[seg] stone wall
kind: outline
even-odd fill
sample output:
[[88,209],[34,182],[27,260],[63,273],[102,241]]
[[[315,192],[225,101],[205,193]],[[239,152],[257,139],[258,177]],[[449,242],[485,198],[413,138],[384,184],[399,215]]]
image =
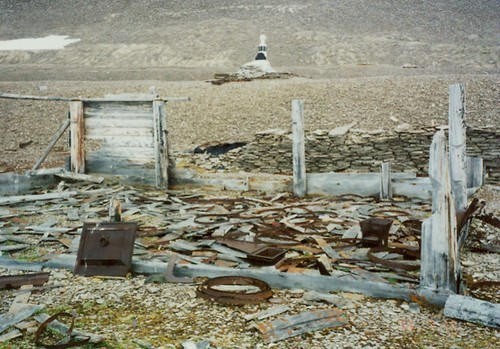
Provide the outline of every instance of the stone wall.
[[[379,172],[381,163],[386,161],[391,163],[393,172],[415,172],[421,176],[428,176],[428,160],[430,143],[437,128],[429,128],[416,130],[400,128],[392,132],[378,131],[369,132],[350,128],[349,125],[329,131],[319,130],[306,133],[306,158],[307,172]],[[279,174],[292,174],[292,137],[291,132],[280,130],[270,130],[257,133],[254,140],[243,147],[235,149],[227,153],[220,158],[224,168],[249,172],[259,172]],[[467,131],[467,156],[483,157],[487,175],[486,182],[500,184],[500,132],[496,129],[469,129]]]

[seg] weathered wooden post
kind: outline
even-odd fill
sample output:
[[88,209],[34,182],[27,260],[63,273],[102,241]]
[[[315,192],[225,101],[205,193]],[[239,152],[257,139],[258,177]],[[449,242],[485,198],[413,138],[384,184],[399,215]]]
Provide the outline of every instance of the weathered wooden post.
[[424,221],[422,227],[421,268],[421,275],[420,286],[434,290],[457,293],[459,278],[459,261],[457,239],[457,225],[454,199],[451,190],[449,167],[449,160],[446,150],[446,139],[444,131],[440,130],[434,136],[430,150],[429,173],[433,189],[432,204],[432,216]]
[[77,173],[85,173],[85,150],[84,145],[85,125],[84,120],[83,101],[70,101],[70,114],[71,150],[71,171]]
[[304,126],[303,113],[304,102],[301,100],[292,100],[292,126],[293,144],[292,148],[293,156],[293,191],[295,196],[300,197],[304,197],[307,191],[306,184],[306,174],[305,151]]
[[481,187],[484,183],[484,170],[483,159],[478,157],[467,157],[466,160],[467,185],[467,188],[476,188]]
[[155,159],[156,188],[168,189],[168,167],[169,163],[168,154],[168,147],[167,136],[165,102],[160,100],[155,100],[153,103],[153,127],[154,137]]
[[391,174],[391,165],[389,162],[385,162],[381,164],[381,172],[380,193],[380,199],[383,200],[391,200],[392,198]]
[[464,212],[467,207],[467,185],[466,162],[466,136],[465,113],[465,98],[463,85],[457,84],[449,86],[449,153],[450,165],[451,187],[452,192],[455,198],[455,207],[458,212]]

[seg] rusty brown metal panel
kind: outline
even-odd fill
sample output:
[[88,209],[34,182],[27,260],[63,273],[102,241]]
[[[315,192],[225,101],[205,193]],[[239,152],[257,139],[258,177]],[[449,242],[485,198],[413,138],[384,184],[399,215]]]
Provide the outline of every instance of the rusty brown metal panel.
[[93,276],[97,275],[106,276],[125,276],[130,269],[131,265],[133,249],[136,235],[137,225],[135,222],[115,222],[111,223],[84,223],[74,271],[75,274],[87,276]]

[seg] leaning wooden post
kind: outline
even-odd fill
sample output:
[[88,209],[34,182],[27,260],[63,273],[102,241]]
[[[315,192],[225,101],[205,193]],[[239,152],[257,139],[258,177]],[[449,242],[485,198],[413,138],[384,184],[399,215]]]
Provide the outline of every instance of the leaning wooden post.
[[465,113],[465,98],[463,85],[457,84],[449,86],[449,148],[450,170],[452,192],[455,198],[456,208],[457,212],[464,212],[467,207],[467,185],[466,162],[466,136]]
[[166,123],[165,101],[159,100],[155,100],[153,103],[153,118],[154,136],[155,158],[155,166],[156,186],[157,188],[166,189],[168,188],[168,149]]
[[392,198],[391,174],[391,165],[389,162],[385,162],[381,164],[381,172],[380,193],[380,199],[383,200],[391,200]]
[[292,100],[292,117],[293,153],[293,191],[295,196],[300,197],[304,197],[307,191],[306,184],[306,175],[305,152],[304,127],[303,112],[304,102],[301,100]]
[[71,171],[77,173],[85,173],[85,161],[84,138],[85,131],[84,120],[83,101],[70,101],[70,115],[71,149]]
[[429,173],[433,189],[432,208],[432,216],[424,221],[422,227],[421,268],[421,278],[420,283],[421,287],[448,292],[457,293],[459,278],[459,260],[457,242],[457,233],[455,205],[451,190],[448,158],[446,150],[446,139],[444,131],[440,130],[434,136],[430,150]]

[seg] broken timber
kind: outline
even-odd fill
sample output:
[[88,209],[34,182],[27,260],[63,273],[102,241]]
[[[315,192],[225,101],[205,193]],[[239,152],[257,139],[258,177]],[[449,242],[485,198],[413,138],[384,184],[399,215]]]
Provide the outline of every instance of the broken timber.
[[459,262],[457,236],[457,226],[455,204],[451,191],[450,176],[444,131],[440,130],[435,135],[431,147],[429,169],[429,174],[433,187],[432,216],[423,222],[422,226],[421,271],[421,286],[434,290],[456,293],[459,288]]
[[444,312],[445,316],[476,323],[487,326],[496,328],[500,328],[500,305],[468,297],[457,295],[451,295],[448,299],[445,305]]
[[292,148],[293,160],[293,192],[296,197],[304,197],[307,192],[306,172],[305,151],[304,126],[304,119],[303,115],[304,103],[302,100],[292,100],[292,125],[293,141]]
[[[410,301],[416,297],[425,300],[425,302],[443,307],[449,294],[438,292],[424,288],[412,288],[408,286],[394,285],[387,283],[369,281],[347,276],[306,275],[280,272],[273,267],[267,267],[258,269],[238,269],[238,276],[252,277],[268,283],[272,288],[313,290],[323,292],[341,291],[357,293],[361,293],[371,297],[391,299],[399,299]],[[175,265],[174,271],[176,276],[193,278],[198,277],[216,277],[234,275],[234,269],[202,264],[192,265]],[[164,274],[168,267],[167,263],[146,261],[133,259],[131,271],[143,274]],[[62,268],[71,269],[75,266],[76,255],[61,255],[45,263],[44,268]]]

